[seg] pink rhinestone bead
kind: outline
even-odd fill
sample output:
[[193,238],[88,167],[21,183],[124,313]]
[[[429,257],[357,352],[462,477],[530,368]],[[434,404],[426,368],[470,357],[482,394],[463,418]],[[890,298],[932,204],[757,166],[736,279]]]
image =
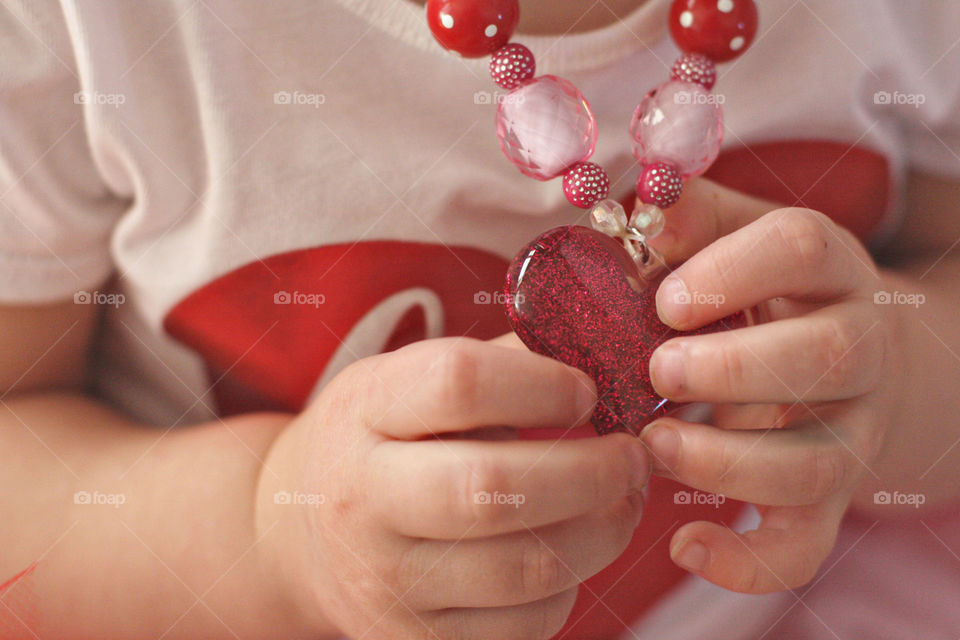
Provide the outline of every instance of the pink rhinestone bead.
[[524,174],[539,180],[548,180],[558,176],[575,163],[588,161],[594,150],[598,134],[594,117],[589,104],[575,86],[565,79],[550,75],[544,75],[514,89],[499,104],[496,116],[497,133],[503,153]]
[[636,108],[630,127],[630,133],[634,143],[634,155],[642,165],[664,162],[674,165],[684,179],[702,174],[718,156],[723,137],[723,117],[720,103],[723,97],[711,94],[698,84],[676,81],[668,81],[651,91]]
[[575,206],[586,209],[590,208],[599,201],[606,199],[609,193],[610,180],[605,170],[598,164],[586,162],[576,164],[565,173],[563,179],[563,187],[564,193],[569,202]]
[[671,70],[671,78],[677,81],[697,83],[708,91],[713,88],[716,81],[716,67],[712,60],[704,54],[696,53],[684,53],[674,63]]
[[534,55],[526,46],[516,43],[511,43],[497,50],[492,56],[490,62],[490,73],[492,78],[497,85],[504,89],[510,90],[515,88],[520,84],[530,79],[535,75],[536,65]]
[[658,162],[647,166],[642,170],[637,183],[637,195],[643,203],[655,205],[662,208],[668,208],[679,200],[682,190],[682,183],[679,173],[675,167],[669,164]]

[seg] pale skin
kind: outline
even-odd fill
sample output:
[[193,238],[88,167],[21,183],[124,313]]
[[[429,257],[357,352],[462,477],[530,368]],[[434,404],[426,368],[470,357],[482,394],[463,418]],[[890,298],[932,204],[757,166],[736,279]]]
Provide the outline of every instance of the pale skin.
[[[727,301],[719,307],[678,307],[663,288],[657,306],[665,320],[682,327],[704,324],[735,309],[761,304],[769,322],[734,334],[678,339],[659,349],[652,363],[655,385],[664,396],[717,404],[715,425],[698,425],[668,417],[650,426],[640,440],[623,434],[560,443],[515,441],[516,429],[585,424],[596,396],[592,382],[581,373],[525,350],[512,334],[488,343],[465,339],[431,340],[357,362],[336,377],[301,415],[253,414],[175,430],[166,435],[131,420],[81,391],[97,319],[92,306],[68,304],[0,309],[0,451],[8,452],[0,469],[0,581],[40,559],[31,584],[38,604],[40,637],[329,638],[549,638],[564,624],[578,585],[619,556],[642,517],[641,489],[652,472],[757,504],[765,517],[760,530],[741,535],[707,522],[688,522],[673,535],[670,554],[679,562],[696,541],[706,548],[698,574],[722,587],[759,594],[806,583],[831,549],[841,515],[849,508],[878,517],[914,516],[956,500],[960,483],[959,362],[946,346],[960,344],[955,312],[960,300],[960,258],[948,249],[960,233],[960,185],[916,174],[910,180],[909,210],[891,267],[879,270],[861,244],[819,213],[756,200],[702,179],[690,181],[656,245],[674,264],[690,258],[673,273],[691,291],[722,293]],[[875,505],[871,498],[877,489],[924,493],[924,510]],[[927,302],[919,308],[872,304],[876,290],[924,293]],[[119,509],[74,504],[73,493],[86,490],[127,496]],[[278,490],[325,496],[321,506],[282,505],[273,500]],[[525,496],[520,506],[477,504],[478,492]],[[682,355],[684,378],[671,377],[665,365],[670,351]],[[679,452],[672,458],[658,435],[670,428],[679,436]],[[574,3],[556,1],[558,24]]]
[[[178,430],[163,438],[77,391],[95,320],[89,306],[67,304],[36,308],[9,308],[2,311],[0,450],[18,452],[0,468],[3,491],[0,537],[0,571],[9,576],[42,556],[34,584],[43,623],[59,637],[227,637],[227,626],[243,637],[333,637],[339,632],[383,638],[548,638],[563,624],[579,582],[611,562],[624,548],[642,513],[639,492],[651,470],[639,441],[623,434],[558,444],[514,441],[509,430],[475,431],[489,424],[516,428],[583,424],[593,403],[593,383],[570,368],[522,349],[512,334],[492,343],[455,339],[432,340],[358,362],[341,373],[300,416],[254,414]],[[759,593],[806,583],[831,548],[840,516],[850,506],[883,518],[899,515],[896,507],[876,507],[870,497],[877,488],[924,492],[928,509],[957,498],[959,458],[956,395],[960,365],[943,345],[960,341],[954,314],[960,290],[958,259],[950,253],[920,281],[959,230],[960,185],[914,175],[912,207],[901,241],[903,268],[875,271],[864,249],[820,214],[802,209],[780,209],[702,180],[691,181],[658,244],[671,259],[695,255],[674,273],[692,290],[725,292],[728,307],[693,310],[696,323],[775,295],[811,301],[780,303],[768,324],[729,335],[683,339],[688,375],[682,385],[664,383],[661,349],[654,357],[654,377],[662,391],[676,398],[752,404],[736,410],[720,407],[715,427],[665,418],[644,432],[657,473],[762,505],[764,526],[741,537],[710,522],[687,523],[672,538],[674,556],[693,539],[706,544],[707,562],[697,573],[726,588]],[[762,436],[779,404],[796,402],[777,377],[818,410],[824,400],[841,399],[820,417],[848,446],[800,412],[788,427]],[[928,302],[920,309],[872,305],[873,289],[925,292]],[[120,510],[73,505],[73,492],[96,489],[129,497]],[[277,505],[272,498],[277,490],[323,493],[322,507]],[[523,506],[477,505],[470,497],[478,491],[525,495]],[[666,426],[680,434],[680,455],[672,462],[652,435]],[[461,434],[459,438],[432,439],[432,433]],[[871,325],[860,345],[846,348]],[[839,372],[819,378],[832,362]],[[669,319],[675,306],[659,305]]]

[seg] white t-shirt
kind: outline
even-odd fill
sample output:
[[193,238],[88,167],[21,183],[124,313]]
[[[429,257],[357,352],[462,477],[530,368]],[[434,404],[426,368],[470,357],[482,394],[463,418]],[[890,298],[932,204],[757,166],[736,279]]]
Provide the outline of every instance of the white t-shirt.
[[[67,300],[106,306],[97,385],[104,396],[136,417],[166,427],[253,408],[300,409],[317,387],[348,362],[411,338],[457,333],[490,336],[507,329],[495,298],[507,262],[526,241],[552,226],[580,221],[583,213],[567,204],[557,181],[539,183],[520,174],[500,153],[493,126],[495,91],[483,60],[463,61],[434,44],[419,6],[404,0],[10,0],[0,14],[0,302],[12,305]],[[721,68],[717,91],[725,96],[725,153],[750,145],[778,142],[789,159],[795,141],[832,140],[835,158],[816,174],[828,173],[859,153],[882,162],[887,193],[871,240],[882,243],[896,229],[904,171],[909,165],[959,178],[960,3],[915,0],[760,0],[760,31],[750,52]],[[538,72],[562,75],[576,84],[592,104],[601,134],[594,159],[609,170],[615,198],[629,197],[637,172],[626,131],[633,108],[648,90],[665,79],[678,52],[666,32],[667,0],[650,0],[625,20],[596,31],[557,37],[515,35],[537,55]],[[804,190],[774,167],[763,179],[805,203]],[[855,187],[834,171],[823,180],[806,176],[806,186],[830,183],[834,192]]]

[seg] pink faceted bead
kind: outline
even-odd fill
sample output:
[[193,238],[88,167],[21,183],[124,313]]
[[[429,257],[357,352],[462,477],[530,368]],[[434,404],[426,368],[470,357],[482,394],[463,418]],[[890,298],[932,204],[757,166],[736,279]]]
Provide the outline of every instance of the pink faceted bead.
[[591,208],[599,201],[607,198],[609,193],[610,181],[606,171],[597,164],[589,162],[574,164],[563,176],[563,190],[568,201],[575,206],[585,209]]
[[634,143],[634,154],[642,165],[664,162],[675,166],[683,179],[699,175],[706,171],[718,155],[723,137],[722,96],[713,95],[698,84],[671,80],[652,90],[637,107],[630,126],[630,133]]
[[594,151],[598,134],[594,116],[589,104],[575,86],[565,79],[550,75],[544,75],[514,89],[499,104],[496,116],[497,133],[503,153],[524,174],[539,180],[549,180],[563,173],[574,164],[588,160]]

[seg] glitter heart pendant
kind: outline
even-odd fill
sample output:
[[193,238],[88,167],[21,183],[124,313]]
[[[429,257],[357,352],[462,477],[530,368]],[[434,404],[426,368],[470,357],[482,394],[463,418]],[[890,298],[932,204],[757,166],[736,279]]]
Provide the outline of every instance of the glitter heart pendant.
[[747,326],[747,313],[740,312],[692,332],[679,332],[662,323],[657,316],[655,298],[660,282],[669,273],[666,269],[645,278],[621,241],[584,226],[561,226],[545,232],[525,246],[511,263],[506,280],[507,315],[514,331],[532,351],[554,358],[586,372],[596,382],[599,399],[590,421],[599,434],[621,431],[637,433],[649,422],[682,406],[658,396],[650,382],[649,359],[656,347],[671,338],[681,335],[694,335]]

